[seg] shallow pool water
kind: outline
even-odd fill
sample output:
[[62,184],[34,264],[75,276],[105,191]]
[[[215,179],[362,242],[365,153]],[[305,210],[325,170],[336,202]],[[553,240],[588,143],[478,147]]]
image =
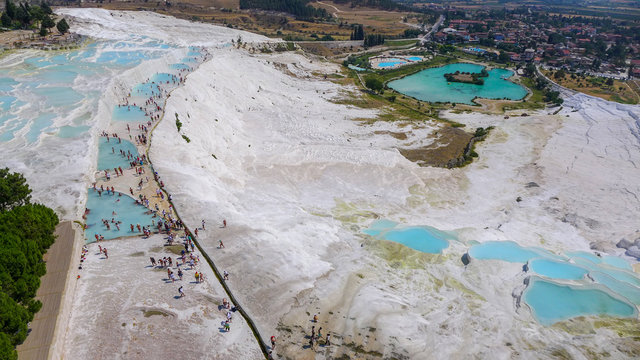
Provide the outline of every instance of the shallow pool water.
[[411,227],[389,230],[380,234],[380,237],[385,240],[397,242],[411,248],[422,252],[435,254],[440,253],[450,245],[443,232],[439,231],[436,229],[425,226],[421,226],[419,227]]
[[640,305],[640,288],[632,285],[628,282],[620,281],[604,273],[596,271],[593,271],[588,274],[593,280],[605,286],[614,292],[622,296],[628,300],[632,303],[636,305]]
[[152,96],[155,96],[159,94],[160,90],[158,85],[153,83],[142,83],[137,85],[133,88],[133,89],[131,93],[132,96],[138,96],[148,98]]
[[573,286],[560,284],[538,278],[532,277],[528,286],[523,295],[524,300],[531,308],[534,316],[542,325],[551,325],[559,321],[583,315],[608,315],[618,317],[637,317],[637,310],[633,305],[622,299],[617,298],[598,288],[585,286]]
[[[98,170],[109,170],[111,173],[114,168],[121,167],[124,169],[130,168],[130,162],[138,156],[138,151],[134,144],[127,140],[123,140],[119,143],[117,138],[110,138],[107,142],[107,138],[101,136],[99,139]],[[125,154],[131,154],[134,158],[130,160],[125,156],[121,155],[120,150],[124,151]]]
[[53,107],[66,107],[74,105],[83,99],[83,96],[69,87],[58,87],[48,86],[46,87],[37,87],[32,91],[39,97],[44,97],[46,102]]
[[42,114],[32,121],[33,123],[30,128],[26,135],[26,138],[28,142],[32,143],[36,142],[43,131],[50,128],[53,123],[53,119],[55,118],[55,114]]
[[180,60],[184,63],[196,63],[198,61],[196,57],[186,57]]
[[608,255],[604,255],[598,256],[592,253],[581,251],[576,251],[572,252],[566,252],[566,255],[572,258],[581,258],[586,259],[594,263],[599,264],[606,264],[617,268],[626,270],[633,271],[631,264],[622,258],[615,256]]
[[585,259],[581,258],[574,258],[573,261],[577,264],[590,270],[591,271],[601,272],[606,274],[620,281],[626,282],[640,288],[640,280],[636,273],[609,266],[605,264],[597,264]]
[[412,57],[408,57],[406,58],[412,61],[421,61],[422,59],[422,57],[416,56],[410,56]]
[[145,115],[145,111],[140,107],[131,105],[127,106],[121,106],[115,105],[112,115],[112,120],[116,121],[135,122],[140,122],[149,120],[149,118]]
[[491,99],[502,99],[519,100],[527,96],[527,89],[506,79],[513,75],[512,71],[504,69],[493,69],[488,71],[488,77],[484,77],[484,85],[479,85],[456,82],[449,82],[444,78],[444,74],[453,73],[457,71],[464,72],[479,73],[484,67],[480,65],[464,63],[457,63],[434,68],[426,69],[398,80],[390,81],[388,86],[401,93],[427,102],[444,102],[473,104],[473,99],[477,97]]
[[489,241],[474,245],[469,250],[469,254],[472,258],[484,260],[499,260],[511,262],[527,263],[529,260],[540,257],[557,257],[544,249],[529,247],[523,247],[512,241]]
[[[148,209],[141,205],[137,205],[134,199],[125,194],[118,196],[118,193],[111,195],[103,191],[100,197],[97,191],[90,189],[88,191],[87,207],[90,211],[87,216],[86,223],[88,227],[85,231],[85,237],[88,242],[95,242],[95,235],[104,236],[105,239],[112,239],[125,236],[141,235],[136,227],[132,233],[129,225],[151,226],[154,219],[152,214]],[[112,218],[115,221],[121,221],[120,230],[111,222]],[[110,224],[110,230],[103,224],[102,219],[108,220]]]
[[178,79],[175,75],[167,73],[158,73],[154,75],[153,75],[151,79],[152,82],[159,84],[164,84],[176,82]]
[[374,221],[368,228],[362,230],[362,232],[371,236],[375,236],[379,235],[382,231],[388,230],[395,227],[398,223],[390,220],[384,219]]
[[190,66],[186,65],[188,64],[180,63],[174,63],[176,64],[171,64],[170,67],[171,69],[180,70],[186,70],[190,69]]
[[366,229],[363,230],[363,233],[373,236],[377,239],[396,242],[404,245],[413,249],[427,253],[440,253],[449,246],[449,241],[457,238],[453,233],[441,231],[435,228],[427,226],[421,226],[399,227],[397,222],[382,219],[374,222]]
[[78,126],[61,126],[57,135],[58,137],[63,138],[74,138],[82,136],[85,133],[90,129],[90,126],[82,125]]
[[528,262],[528,266],[531,271],[543,276],[555,279],[565,279],[576,280],[583,279],[588,272],[588,270],[565,261],[552,260],[543,258],[534,258]]

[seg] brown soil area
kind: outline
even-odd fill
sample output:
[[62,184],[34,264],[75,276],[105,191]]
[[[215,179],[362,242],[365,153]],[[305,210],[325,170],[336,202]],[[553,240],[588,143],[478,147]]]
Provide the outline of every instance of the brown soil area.
[[399,149],[400,153],[409,160],[416,163],[421,166],[426,166],[449,167],[450,163],[462,157],[466,148],[473,136],[461,129],[448,126],[436,132],[437,139],[433,145],[415,149]]

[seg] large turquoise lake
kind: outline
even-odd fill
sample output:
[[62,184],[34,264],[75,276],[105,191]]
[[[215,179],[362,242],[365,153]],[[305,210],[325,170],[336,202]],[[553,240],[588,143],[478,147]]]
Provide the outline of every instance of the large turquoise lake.
[[485,84],[481,85],[453,82],[448,83],[443,74],[459,71],[463,72],[478,73],[485,67],[480,65],[465,63],[457,63],[439,67],[426,69],[412,75],[388,83],[389,87],[401,93],[423,101],[460,103],[473,105],[473,98],[521,100],[528,94],[527,89],[507,79],[513,75],[512,71],[504,69],[493,69],[488,71],[489,76],[483,79]]

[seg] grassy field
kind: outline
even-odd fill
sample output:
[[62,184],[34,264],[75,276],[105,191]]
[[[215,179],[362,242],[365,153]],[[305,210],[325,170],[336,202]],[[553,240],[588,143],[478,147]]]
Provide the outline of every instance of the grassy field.
[[602,98],[606,100],[627,104],[638,104],[640,100],[639,94],[636,89],[635,83],[628,81],[613,80],[613,84],[607,84],[607,79],[601,77],[587,76],[566,73],[564,77],[557,78],[554,71],[547,70],[543,70],[544,74],[551,79],[564,87],[590,95]]
[[350,24],[363,24],[365,32],[370,33],[377,33],[389,36],[399,36],[410,27],[402,22],[402,18],[412,13],[390,11],[368,8],[351,8],[346,4],[339,4],[329,1],[311,2],[310,5],[312,6],[325,9],[336,18],[338,22],[346,22]]

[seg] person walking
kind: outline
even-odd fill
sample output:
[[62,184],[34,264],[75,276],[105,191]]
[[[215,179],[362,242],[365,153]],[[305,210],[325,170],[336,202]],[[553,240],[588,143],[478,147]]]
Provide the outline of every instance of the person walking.
[[271,336],[270,340],[271,342],[271,350],[274,350],[276,345],[276,338],[275,336]]
[[179,292],[180,297],[184,297],[185,295],[183,291],[183,286],[180,286],[178,290]]

